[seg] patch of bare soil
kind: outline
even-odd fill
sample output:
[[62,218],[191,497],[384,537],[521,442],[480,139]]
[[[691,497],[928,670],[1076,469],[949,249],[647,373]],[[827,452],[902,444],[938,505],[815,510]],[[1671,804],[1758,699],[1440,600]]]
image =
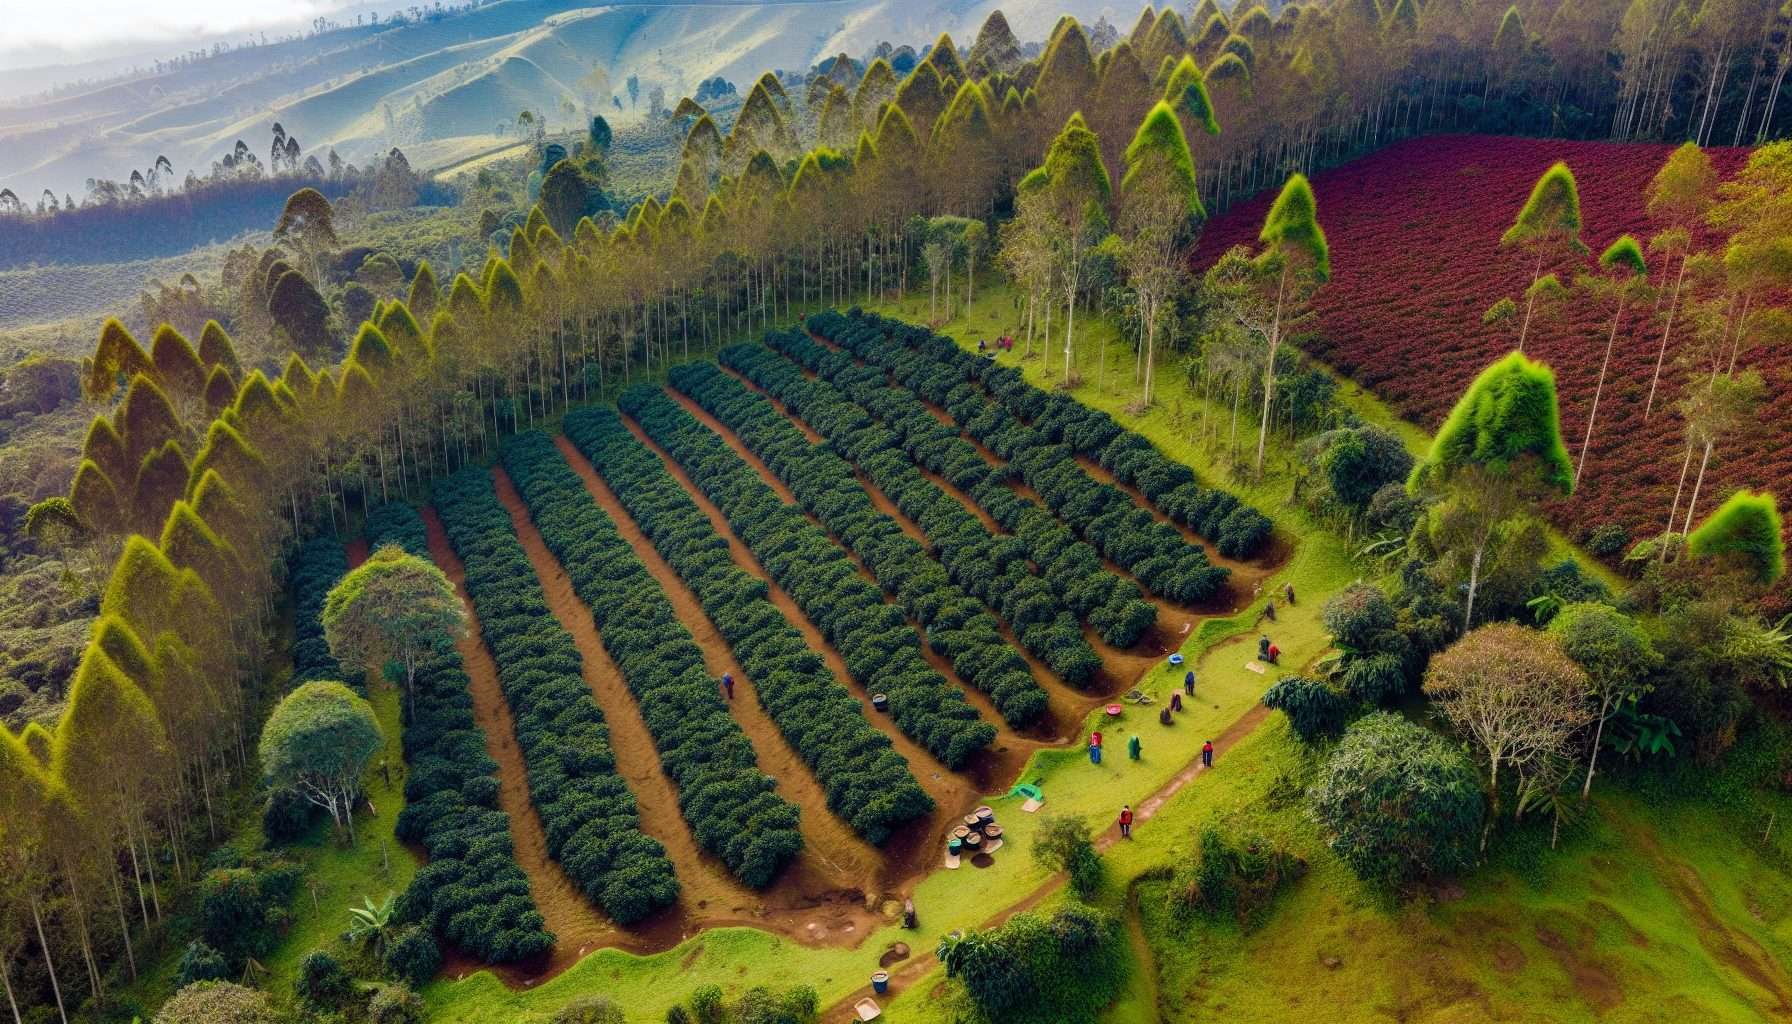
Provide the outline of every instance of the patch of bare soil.
[[[1573,941],[1550,927],[1540,924],[1535,927],[1535,935],[1539,943],[1548,949],[1569,978],[1577,995],[1598,1013],[1603,1014],[1623,1003],[1623,991],[1610,969],[1590,952],[1590,935],[1585,934]],[[1583,933],[1591,930],[1582,928]]]
[[1705,883],[1690,866],[1667,855],[1652,832],[1638,826],[1632,833],[1656,863],[1657,874],[1698,925],[1694,930],[1697,939],[1710,955],[1742,976],[1760,991],[1743,993],[1772,1019],[1792,1020],[1792,977],[1786,964],[1775,958],[1752,936],[1730,925],[1717,911]]

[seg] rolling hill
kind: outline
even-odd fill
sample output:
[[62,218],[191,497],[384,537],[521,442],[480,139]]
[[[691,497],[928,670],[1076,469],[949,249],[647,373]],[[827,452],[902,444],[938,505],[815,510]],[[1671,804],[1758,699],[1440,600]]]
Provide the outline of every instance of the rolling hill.
[[[558,127],[580,123],[595,111],[623,121],[644,113],[652,86],[663,87],[669,103],[715,75],[743,84],[767,68],[801,69],[833,53],[863,54],[882,40],[924,47],[944,28],[966,46],[989,11],[1001,7],[1022,39],[1042,39],[1062,13],[1094,20],[1110,6],[1095,0],[998,2],[992,0],[788,0],[778,3],[672,0],[591,7],[574,0],[507,0],[441,18],[380,27],[354,26],[307,38],[227,52],[192,65],[49,99],[0,106],[0,185],[33,198],[45,188],[80,197],[88,178],[122,179],[165,154],[180,175],[205,169],[240,138],[260,154],[276,121],[312,155],[331,149],[357,164],[390,147],[429,144],[438,152],[465,151],[451,140],[486,135],[524,109],[544,114]],[[634,75],[640,91],[632,104],[623,84]]]

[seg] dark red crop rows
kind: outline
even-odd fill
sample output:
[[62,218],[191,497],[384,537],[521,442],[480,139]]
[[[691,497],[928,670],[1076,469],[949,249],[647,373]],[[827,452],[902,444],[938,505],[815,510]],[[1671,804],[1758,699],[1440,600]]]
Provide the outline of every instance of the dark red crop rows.
[[[1672,147],[1482,136],[1443,136],[1407,141],[1313,178],[1319,216],[1329,238],[1333,278],[1316,299],[1318,337],[1308,351],[1378,393],[1409,418],[1435,430],[1475,374],[1515,344],[1517,324],[1484,326],[1482,315],[1502,295],[1521,299],[1532,269],[1530,258],[1497,244],[1538,176],[1555,160],[1566,160],[1579,181],[1586,243],[1594,255],[1626,231],[1645,243],[1655,228],[1645,213],[1646,188]],[[1673,407],[1683,381],[1670,359],[1648,423],[1642,416],[1663,326],[1646,305],[1625,316],[1580,490],[1549,511],[1577,540],[1604,523],[1620,523],[1638,538],[1662,529],[1681,468],[1684,425]],[[1766,376],[1771,397],[1755,431],[1726,440],[1715,454],[1698,503],[1701,517],[1737,487],[1768,488],[1792,499],[1792,389],[1785,387],[1792,353],[1760,351],[1742,357]],[[1610,324],[1610,308],[1577,295],[1553,317],[1533,322],[1525,351],[1555,368],[1569,453],[1577,459]],[[1209,225],[1195,258],[1204,267],[1232,244],[1254,244],[1272,193],[1232,209]],[[1746,150],[1711,150],[1720,177],[1733,174],[1746,159]],[[1652,253],[1651,280],[1661,281],[1662,261]]]

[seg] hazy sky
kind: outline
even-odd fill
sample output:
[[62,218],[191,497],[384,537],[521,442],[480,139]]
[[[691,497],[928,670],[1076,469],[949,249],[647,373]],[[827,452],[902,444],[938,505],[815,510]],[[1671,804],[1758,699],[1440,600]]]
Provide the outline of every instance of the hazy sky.
[[304,27],[316,16],[329,16],[356,4],[354,0],[59,0],[0,0],[0,10],[5,10],[5,31],[0,33],[0,68],[66,63],[130,53],[171,57],[186,47],[221,38],[245,38],[261,30],[287,32]]

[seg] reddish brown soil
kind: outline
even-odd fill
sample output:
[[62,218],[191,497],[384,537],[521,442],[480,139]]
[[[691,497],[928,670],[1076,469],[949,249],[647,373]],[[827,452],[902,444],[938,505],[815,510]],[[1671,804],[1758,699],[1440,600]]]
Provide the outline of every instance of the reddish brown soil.
[[[537,972],[558,973],[592,948],[625,942],[628,937],[598,915],[561,867],[549,857],[542,825],[529,794],[525,763],[515,737],[513,717],[498,682],[497,667],[481,638],[479,621],[464,588],[464,566],[453,550],[433,508],[422,511],[431,558],[455,586],[468,616],[468,630],[456,645],[470,682],[476,721],[485,740],[487,752],[499,764],[499,806],[509,820],[515,858],[529,882],[531,895],[557,941],[548,964],[523,969],[531,980]],[[506,967],[499,972],[512,985],[524,979]],[[448,972],[456,975],[456,965],[449,965]],[[479,965],[468,962],[466,969],[476,969]]]
[[781,794],[801,807],[805,852],[780,883],[816,895],[846,887],[874,890],[881,880],[882,855],[827,809],[825,794],[804,761],[788,743],[758,701],[751,676],[745,672],[695,596],[660,555],[601,477],[572,443],[562,435],[555,442],[598,505],[605,511],[666,594],[679,618],[702,649],[708,674],[719,679],[725,672],[734,678],[736,694],[728,706],[753,746],[760,769],[778,781]]
[[364,563],[370,552],[367,540],[363,537],[357,537],[345,544],[345,557],[350,570],[357,568]]
[[1662,848],[1652,832],[1639,828],[1631,830],[1634,838],[1656,863],[1656,872],[1686,910],[1699,923],[1694,932],[1699,942],[1711,956],[1734,970],[1760,991],[1746,995],[1763,1011],[1767,1019],[1792,1020],[1792,969],[1775,957],[1752,936],[1729,925],[1713,906],[1711,895],[1704,882],[1690,866],[1669,856]]

